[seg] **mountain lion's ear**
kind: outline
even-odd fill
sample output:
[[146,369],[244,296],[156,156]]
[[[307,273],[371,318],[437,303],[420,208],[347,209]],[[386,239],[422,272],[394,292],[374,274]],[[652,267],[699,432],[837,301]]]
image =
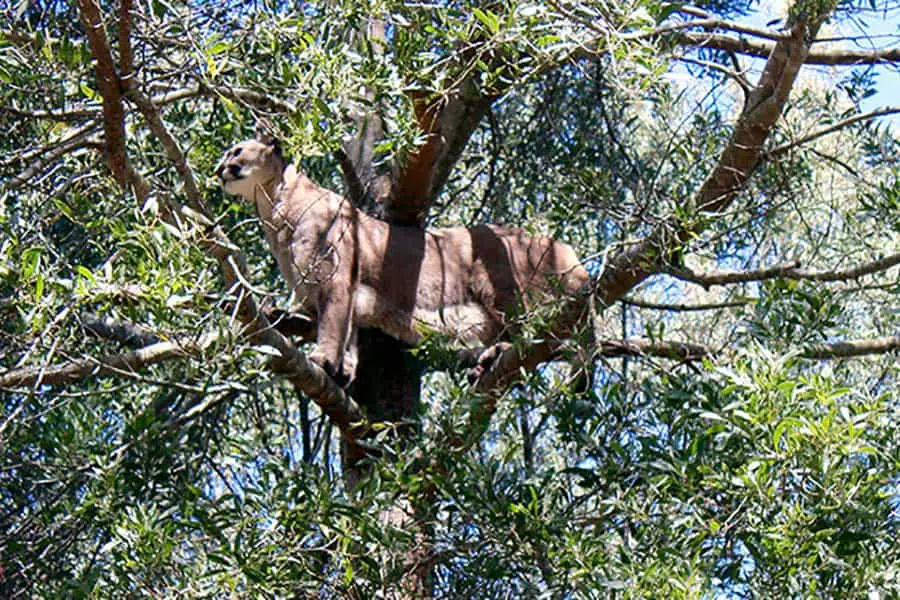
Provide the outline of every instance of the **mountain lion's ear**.
[[279,157],[283,158],[284,156],[280,140],[273,138],[271,145],[275,154]]
[[271,124],[263,120],[259,120],[256,124],[256,139],[261,143],[271,147],[276,154],[281,155],[282,151],[280,143],[273,133],[274,129]]

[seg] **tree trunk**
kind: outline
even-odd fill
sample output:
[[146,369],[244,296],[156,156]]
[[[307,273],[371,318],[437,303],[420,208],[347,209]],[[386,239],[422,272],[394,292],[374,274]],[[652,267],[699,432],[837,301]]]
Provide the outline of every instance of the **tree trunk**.
[[[360,329],[358,338],[359,346],[359,363],[355,379],[349,391],[363,409],[370,423],[382,422],[394,425],[402,443],[418,431],[423,364],[410,353],[411,347],[375,329]],[[342,447],[344,475],[347,486],[352,490],[368,470],[368,466],[359,463],[365,456],[364,448],[357,446],[349,447],[345,442]]]
[[[359,334],[359,367],[350,391],[365,413],[370,423],[384,422],[392,427],[390,443],[403,446],[418,432],[423,364],[410,353],[411,347],[375,329],[360,329]],[[401,584],[394,592],[394,598],[411,600],[431,597],[431,572],[428,562],[430,545],[427,531],[416,531],[414,547],[403,559],[407,574]],[[354,489],[369,472],[372,466],[363,460],[367,457],[364,447],[342,442],[342,463],[345,482],[349,489]],[[416,520],[413,514],[415,510],[407,498],[399,497],[391,508],[383,511],[378,517],[382,523],[396,527],[408,527],[411,520]]]

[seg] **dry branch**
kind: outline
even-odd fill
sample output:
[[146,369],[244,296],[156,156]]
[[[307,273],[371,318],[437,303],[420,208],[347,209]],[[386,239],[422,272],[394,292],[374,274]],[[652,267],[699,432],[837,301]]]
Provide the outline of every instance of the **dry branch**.
[[756,37],[779,41],[787,37],[785,32],[768,30],[718,18],[712,14],[696,7],[688,6],[683,6],[678,9],[679,13],[695,17],[699,17],[699,20],[688,21],[682,24],[694,27],[701,27],[707,29],[720,29],[737,33],[741,33]]
[[812,141],[856,123],[873,119],[878,117],[891,115],[900,113],[900,107],[887,106],[867,113],[855,115],[825,128],[813,132],[798,139],[781,145],[766,152],[765,158],[770,159],[781,155],[793,148]]
[[626,305],[638,308],[676,312],[691,312],[742,307],[753,301],[749,299],[721,302],[690,304],[678,303],[656,303],[633,298],[624,298],[619,301]]
[[664,269],[666,273],[678,279],[700,285],[706,288],[713,286],[760,281],[778,278],[797,280],[808,280],[824,282],[836,282],[852,280],[868,275],[884,271],[900,264],[900,252],[886,257],[865,263],[849,268],[837,270],[815,271],[800,269],[800,263],[795,261],[785,265],[746,271],[719,271],[702,273],[686,268],[668,266]]
[[[722,34],[699,32],[679,32],[671,35],[677,44],[720,50],[762,58],[768,58],[776,46],[773,42],[764,40],[734,37]],[[805,64],[839,66],[893,63],[900,62],[900,48],[889,48],[872,50],[838,49],[810,49],[805,59]]]
[[[628,356],[650,356],[685,361],[690,361],[706,358],[716,358],[725,354],[724,350],[717,350],[705,345],[683,342],[650,340],[638,338],[631,338],[621,341],[603,341],[600,346],[600,355],[605,357]],[[842,341],[826,343],[809,344],[802,347],[798,354],[802,358],[819,360],[830,359],[853,358],[871,355],[884,354],[900,350],[900,336],[888,336],[880,338]]]
[[15,370],[0,374],[0,388],[8,389],[12,388],[41,385],[62,385],[80,381],[94,376],[117,375],[136,372],[151,365],[172,359],[198,354],[218,339],[218,334],[211,334],[198,338],[156,343],[133,351],[98,358],[88,357],[52,367],[35,367]]

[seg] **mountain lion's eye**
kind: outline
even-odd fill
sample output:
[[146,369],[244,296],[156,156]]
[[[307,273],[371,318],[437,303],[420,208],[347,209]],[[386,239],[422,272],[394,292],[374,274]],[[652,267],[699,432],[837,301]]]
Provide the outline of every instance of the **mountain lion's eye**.
[[232,155],[234,157],[236,157],[240,155],[242,151],[242,147],[238,147],[233,150]]

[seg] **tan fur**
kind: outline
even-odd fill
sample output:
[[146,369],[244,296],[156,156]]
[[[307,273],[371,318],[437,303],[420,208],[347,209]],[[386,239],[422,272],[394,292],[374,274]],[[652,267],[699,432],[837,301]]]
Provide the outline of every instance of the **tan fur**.
[[356,327],[375,327],[411,345],[420,340],[424,326],[469,343],[491,344],[505,332],[506,315],[576,293],[588,283],[588,275],[569,246],[542,236],[529,236],[519,229],[486,225],[425,230],[391,225],[360,212],[348,200],[315,184],[292,165],[287,165],[276,142],[249,140],[228,149],[216,170],[227,193],[235,194],[254,204],[263,224],[267,240],[281,270],[303,310],[317,317],[317,349],[310,357],[339,379],[352,380],[357,363]]

